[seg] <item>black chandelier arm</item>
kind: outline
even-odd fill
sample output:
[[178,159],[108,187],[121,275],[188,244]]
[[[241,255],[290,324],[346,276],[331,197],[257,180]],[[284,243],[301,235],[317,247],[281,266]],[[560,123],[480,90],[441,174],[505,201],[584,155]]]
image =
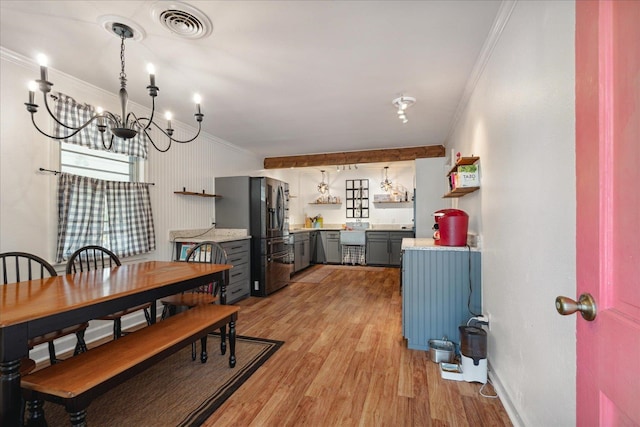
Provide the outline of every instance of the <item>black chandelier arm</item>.
[[56,115],[54,114],[50,108],[47,98],[48,98],[46,93],[43,93],[44,101],[47,110],[49,114],[53,119],[54,121],[65,128],[73,130],[77,130],[81,129],[81,128],[70,126],[64,123],[57,119]]
[[91,123],[95,117],[90,120],[82,126],[78,128],[69,128],[71,129],[75,129],[75,131],[68,135],[64,136],[56,136],[50,135],[45,132],[39,128],[35,121],[35,116],[34,118],[35,113],[31,113],[31,116],[32,122],[34,126],[40,133],[49,138],[57,140],[62,140],[67,139],[76,135]]
[[112,133],[110,140],[109,146],[107,148],[107,145],[105,143],[104,132],[100,132],[101,134],[101,139],[103,147],[106,151],[110,151],[113,145],[114,140],[114,136]]
[[[178,143],[188,143],[193,141],[200,135],[201,131],[201,122],[198,122],[198,131],[196,135],[190,139],[186,140],[178,140],[174,138],[168,133],[158,125],[154,122],[149,122],[152,124],[161,132],[170,139],[170,141]],[[149,139],[153,142],[153,141],[145,131],[145,133]],[[154,147],[156,147],[154,143]]]
[[198,131],[196,135],[190,139],[182,141],[173,139],[175,142],[180,143],[188,143],[194,141],[200,135],[201,129],[201,122],[198,122]]
[[[160,149],[155,143],[149,134],[148,135],[147,129],[143,129],[143,131],[146,136],[156,150],[163,153],[168,151],[171,147],[172,139],[173,138],[169,137],[169,143],[166,149]],[[152,123],[159,129],[168,136],[163,130],[158,127],[155,123],[151,122]]]
[[[148,118],[148,122],[146,128],[145,126],[145,131],[148,130],[153,122],[155,111],[155,98],[156,97],[152,96],[152,108],[150,117]],[[138,120],[137,117],[136,120]],[[135,113],[134,116],[135,118]]]
[[[148,118],[144,117],[138,118],[134,112],[129,112],[127,115],[127,119],[126,123],[131,123],[132,125],[135,124],[140,127],[142,131],[144,131],[148,130],[153,122],[153,110],[152,112],[152,116]],[[133,117],[133,121],[130,122],[128,118]],[[146,125],[144,124],[146,121]],[[133,126],[130,127],[133,128]]]
[[[51,118],[62,127],[75,131],[75,132],[70,135],[66,137],[61,138],[55,137],[50,137],[56,139],[64,139],[72,136],[76,134],[81,130],[89,125],[91,122],[100,117],[98,114],[94,114],[83,126],[77,127],[70,126],[64,123],[57,119],[56,115],[52,111],[48,103],[46,94],[45,93],[44,98],[46,108]],[[119,121],[117,117],[111,113],[107,111],[105,111],[103,116],[112,122],[117,126],[119,125]]]

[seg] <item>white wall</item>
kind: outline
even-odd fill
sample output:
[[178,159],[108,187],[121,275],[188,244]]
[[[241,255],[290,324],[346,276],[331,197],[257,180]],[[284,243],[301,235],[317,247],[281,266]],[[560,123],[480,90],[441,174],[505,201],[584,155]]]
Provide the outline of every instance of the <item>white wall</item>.
[[[353,168],[337,171],[335,165],[324,168],[282,169],[263,171],[263,175],[281,179],[289,183],[290,187],[290,194],[294,196],[290,201],[290,224],[304,224],[305,216],[314,217],[322,214],[324,224],[342,224],[348,221],[356,221],[352,218],[346,218],[346,179],[369,179],[369,204],[370,208],[369,217],[361,219],[372,224],[401,225],[411,227],[413,223],[413,207],[411,200],[415,183],[415,166],[413,162],[397,162],[389,164],[388,177],[392,183],[395,190],[401,193],[408,192],[409,202],[396,205],[392,204],[381,204],[373,202],[375,194],[385,194],[379,184],[384,180],[383,167],[364,164],[358,165],[358,169]],[[322,178],[321,169],[325,169],[325,180],[329,185],[330,195],[340,197],[341,205],[318,205],[310,204],[322,195],[316,189]]]
[[498,384],[502,399],[516,423],[528,426],[575,426],[576,393],[575,362],[575,317],[561,317],[555,312],[554,301],[557,295],[575,295],[575,209],[574,31],[575,27],[575,2],[517,2],[463,113],[446,145],[465,155],[475,154],[481,156],[481,190],[459,199],[459,207],[470,214],[471,226],[482,235],[482,274],[484,311],[490,314],[489,350],[490,375]]

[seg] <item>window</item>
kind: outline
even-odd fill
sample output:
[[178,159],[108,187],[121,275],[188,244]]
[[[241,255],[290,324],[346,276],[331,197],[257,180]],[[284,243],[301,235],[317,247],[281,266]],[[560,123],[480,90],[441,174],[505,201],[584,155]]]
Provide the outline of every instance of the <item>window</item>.
[[69,143],[61,142],[60,158],[61,170],[63,172],[107,180],[131,182],[141,181],[143,165],[143,160],[132,156],[104,151],[94,150],[78,145]]
[[[135,157],[122,154],[90,149],[82,146],[61,141],[60,146],[60,163],[62,172],[106,180],[113,181],[135,182],[140,181],[143,160]],[[109,218],[107,210],[105,210],[103,220],[103,235],[101,245],[108,248],[112,247],[109,236]]]
[[108,248],[121,257],[131,256],[155,250],[155,235],[148,184],[142,182],[144,160],[147,156],[147,142],[145,136],[140,134],[132,139],[115,138],[111,151],[102,150],[103,136],[110,142],[112,134],[102,135],[95,126],[87,126],[74,133],[72,126],[77,127],[89,120],[95,112],[95,108],[87,104],[80,104],[66,95],[58,93],[56,97],[56,115],[59,119],[54,122],[55,134],[59,137],[71,136],[65,141],[60,141],[60,163],[61,173],[58,188],[58,245],[56,259],[58,263],[64,261],[78,248],[88,245],[100,245]]

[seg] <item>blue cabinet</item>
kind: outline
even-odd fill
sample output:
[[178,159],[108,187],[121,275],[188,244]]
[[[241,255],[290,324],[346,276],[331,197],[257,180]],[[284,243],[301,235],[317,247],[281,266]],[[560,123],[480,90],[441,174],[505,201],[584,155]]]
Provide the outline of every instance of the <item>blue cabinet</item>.
[[480,268],[481,254],[477,251],[469,251],[465,248],[456,248],[456,250],[447,250],[441,247],[434,249],[404,249],[402,259],[402,317],[403,335],[407,340],[409,349],[428,350],[428,339],[440,339],[444,336],[459,345],[458,326],[465,324],[472,315],[469,309],[477,314],[481,314],[481,272]]

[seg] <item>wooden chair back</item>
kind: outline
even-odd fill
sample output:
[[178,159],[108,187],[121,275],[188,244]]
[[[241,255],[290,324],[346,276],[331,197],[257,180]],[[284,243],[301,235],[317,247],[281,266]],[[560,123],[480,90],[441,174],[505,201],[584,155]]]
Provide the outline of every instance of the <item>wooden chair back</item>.
[[79,249],[73,253],[67,262],[66,271],[67,274],[72,273],[88,271],[99,269],[110,268],[121,265],[121,262],[116,254],[109,250],[103,247],[95,245],[89,245]]
[[[186,262],[195,262],[215,264],[227,264],[227,255],[225,250],[216,242],[210,241],[206,241],[197,244],[187,252]],[[220,287],[219,283],[216,281],[193,290],[193,292],[208,293],[217,296]]]
[[3,284],[43,278],[57,276],[57,273],[52,265],[45,260],[33,254],[22,252],[8,252],[0,254],[0,267]]

